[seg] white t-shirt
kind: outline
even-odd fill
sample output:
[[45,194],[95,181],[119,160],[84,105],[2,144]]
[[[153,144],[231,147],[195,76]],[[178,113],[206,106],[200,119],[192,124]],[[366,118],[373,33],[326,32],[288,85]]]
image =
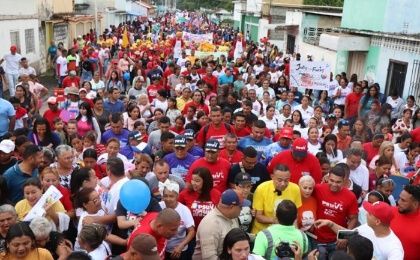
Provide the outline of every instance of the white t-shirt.
[[334,104],[339,105],[344,105],[345,103],[345,99],[349,93],[350,94],[352,92],[351,88],[348,87],[344,88],[340,87],[342,86],[338,86],[334,91],[334,97],[337,94],[338,90],[341,90],[341,95],[334,100]]
[[13,55],[10,53],[5,55],[4,54],[3,58],[6,62],[4,69],[7,74],[19,74],[19,67],[20,61],[22,57],[20,54],[16,53]]
[[32,75],[30,74],[36,75],[36,72],[34,68],[29,66],[28,68],[23,68],[22,66],[19,70],[19,74],[20,76],[23,75]]
[[276,116],[274,116],[271,120],[266,117],[267,116],[263,116],[260,120],[264,121],[266,125],[267,126],[265,127],[271,131],[276,131],[278,129],[282,128],[281,120]]
[[129,180],[126,176],[118,181],[111,187],[106,196],[105,206],[105,210],[107,215],[111,215],[115,214],[115,212],[119,198],[120,190],[123,184],[124,184]]
[[331,164],[335,164],[334,165],[338,163],[343,160],[343,154],[341,150],[337,149],[337,154],[333,155],[334,154],[328,154],[327,152],[327,157]]
[[61,76],[66,76],[67,74],[67,63],[68,65],[67,59],[61,56],[59,56],[56,61],[57,64],[60,65],[59,74]]
[[385,237],[379,237],[375,236],[373,229],[366,224],[364,224],[356,228],[361,236],[369,239],[373,244],[373,256],[375,260],[402,260],[404,257],[404,251],[401,243],[399,239],[391,229],[390,234]]
[[103,242],[99,247],[89,253],[88,253],[92,260],[100,260],[107,259],[110,254],[111,256],[111,251],[108,244],[105,242]]
[[280,71],[277,71],[273,72],[269,71],[268,73],[272,76],[271,77],[270,83],[275,84],[277,83],[279,79],[282,74]]
[[92,90],[95,91],[97,91],[99,89],[105,88],[105,85],[103,81],[101,80],[100,79],[97,83],[92,79],[90,82],[92,86]]
[[[365,164],[361,163],[355,170],[350,170],[350,179],[357,184],[362,187],[362,190],[367,191],[369,190],[369,172]],[[342,162],[346,163],[346,159],[345,158]]]
[[321,144],[319,142],[315,145],[311,144],[313,143],[308,142],[308,152],[314,155],[315,157],[317,153],[321,151],[320,148],[321,150]]
[[271,99],[274,99],[275,97],[275,93],[273,89],[269,87],[267,90],[262,89],[264,88],[263,87],[259,87],[256,91],[257,98],[260,100],[264,99],[263,98],[263,95],[265,91],[266,91],[269,93]]
[[314,109],[310,106],[307,107],[306,110],[301,106],[303,105],[299,105],[295,107],[295,111],[296,110],[300,111],[302,115],[302,119],[303,119],[306,125],[308,125],[309,119],[313,116],[314,112]]
[[[179,227],[178,226],[178,231],[176,235],[171,238],[167,241],[166,250],[168,252],[172,252],[185,238],[187,234],[187,229],[194,226],[194,222],[190,209],[181,203],[178,203],[177,208],[176,206],[175,210],[179,215],[181,219],[181,223]],[[158,203],[162,209],[165,209],[166,207],[165,203],[162,201]],[[183,251],[185,251],[188,247],[188,246],[184,246]]]

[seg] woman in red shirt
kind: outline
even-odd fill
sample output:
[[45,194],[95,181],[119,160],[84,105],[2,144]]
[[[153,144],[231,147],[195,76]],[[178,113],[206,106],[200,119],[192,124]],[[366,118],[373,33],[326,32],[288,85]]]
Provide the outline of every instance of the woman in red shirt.
[[218,190],[213,188],[213,178],[210,172],[207,168],[199,167],[194,170],[192,174],[191,185],[187,188],[182,191],[179,196],[179,202],[187,206],[191,211],[194,221],[197,228],[201,221],[219,202],[221,194]]
[[209,107],[204,103],[205,99],[204,94],[199,90],[195,90],[191,101],[185,104],[182,114],[185,115],[187,112],[189,107],[192,106],[196,107],[196,110],[198,111],[203,110],[207,116],[209,113]]

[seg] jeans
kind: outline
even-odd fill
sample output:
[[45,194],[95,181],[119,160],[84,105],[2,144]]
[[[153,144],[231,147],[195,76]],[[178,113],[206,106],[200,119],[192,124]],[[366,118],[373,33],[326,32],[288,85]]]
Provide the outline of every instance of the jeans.
[[315,246],[317,247],[319,252],[319,256],[318,259],[321,260],[328,260],[331,255],[336,249],[336,242],[328,243],[319,243],[315,242]]
[[9,94],[10,98],[11,97],[15,96],[15,87],[18,83],[18,79],[19,75],[17,74],[12,74],[6,73],[5,75],[8,82]]

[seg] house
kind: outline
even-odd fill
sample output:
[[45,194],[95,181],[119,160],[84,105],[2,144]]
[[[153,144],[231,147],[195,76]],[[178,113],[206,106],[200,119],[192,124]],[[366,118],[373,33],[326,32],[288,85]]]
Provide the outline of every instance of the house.
[[36,3],[32,0],[22,0],[18,1],[8,0],[2,0],[1,3],[0,26],[0,38],[2,39],[2,43],[0,46],[0,54],[1,58],[5,54],[10,52],[9,48],[13,44],[17,46],[19,52],[22,56],[27,58],[31,65],[39,72],[40,72],[42,68],[41,59],[40,36],[38,28],[39,23]]
[[133,0],[75,0],[75,7],[78,12],[82,14],[89,15],[95,15],[95,10],[103,18],[98,25],[98,32],[102,32],[106,28],[110,28],[111,25],[117,25],[123,22],[136,19],[139,17],[149,17],[154,8],[148,0],[139,1]]
[[[420,19],[415,18],[420,7],[420,1],[400,0],[345,0],[340,30],[341,34],[333,34],[326,32],[320,36],[320,47],[339,52],[338,63],[344,64],[343,71],[350,73],[357,73],[359,79],[367,79],[370,83],[378,82],[381,88],[381,92],[387,95],[397,90],[399,95],[405,97],[413,94],[417,100],[420,94]],[[375,15],[372,15],[372,10],[375,10]]]

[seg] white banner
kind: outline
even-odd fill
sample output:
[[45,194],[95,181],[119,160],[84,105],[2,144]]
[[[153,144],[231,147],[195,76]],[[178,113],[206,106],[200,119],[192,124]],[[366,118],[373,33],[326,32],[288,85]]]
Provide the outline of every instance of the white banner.
[[190,42],[194,41],[195,43],[208,42],[212,43],[213,41],[213,35],[212,33],[202,34],[194,34],[187,32],[183,32],[183,39]]
[[296,61],[292,61],[290,68],[290,86],[294,87],[298,87],[310,89],[323,90],[329,90],[329,86],[330,72],[331,69],[329,64],[325,62]]

